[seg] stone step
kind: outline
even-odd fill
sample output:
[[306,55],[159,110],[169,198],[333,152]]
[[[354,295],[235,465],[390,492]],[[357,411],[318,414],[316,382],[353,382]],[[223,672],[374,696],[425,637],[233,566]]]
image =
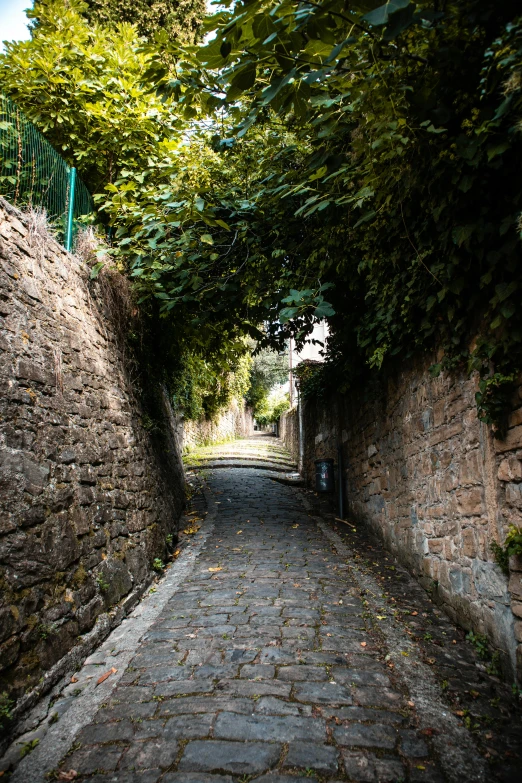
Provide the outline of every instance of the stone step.
[[221,459],[217,460],[209,459],[207,460],[200,460],[196,463],[191,464],[188,460],[185,465],[187,469],[196,470],[235,468],[248,468],[274,472],[275,473],[285,475],[292,472],[292,466],[284,466],[266,461],[256,460],[228,459]]
[[274,459],[270,457],[262,455],[247,455],[230,453],[228,454],[220,454],[198,455],[192,458],[190,454],[186,455],[184,459],[186,464],[191,464],[196,465],[210,460],[214,462],[218,462],[230,460],[239,460],[247,462],[258,462],[267,463],[292,470],[296,469],[296,463],[287,458],[285,459]]

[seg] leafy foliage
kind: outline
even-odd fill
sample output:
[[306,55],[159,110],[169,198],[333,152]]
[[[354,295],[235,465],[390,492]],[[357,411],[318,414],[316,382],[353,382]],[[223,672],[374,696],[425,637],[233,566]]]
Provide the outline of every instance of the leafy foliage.
[[257,407],[255,414],[255,418],[258,425],[265,427],[278,421],[282,413],[290,408],[289,396],[288,393],[283,393],[281,390],[275,389],[261,400]]
[[12,719],[12,715],[11,711],[14,705],[13,700],[9,698],[8,692],[2,692],[0,695],[0,734],[6,732],[9,725]]
[[[236,136],[241,137],[271,112],[295,135],[302,153],[276,178],[267,170],[273,184],[272,196],[293,202],[293,221],[285,223],[289,238],[304,229],[307,237],[296,264],[306,284],[312,273],[336,286],[328,296],[338,315],[332,316],[331,365],[347,384],[364,372],[441,343],[445,351],[442,368],[466,361],[486,379],[495,365],[497,390],[522,368],[522,325],[519,307],[521,184],[515,173],[521,164],[520,128],[522,108],[522,25],[516,2],[463,0],[441,3],[403,0],[375,8],[375,3],[330,1],[269,3],[256,0],[230,5],[206,24],[218,31],[205,47],[193,51],[185,74],[186,94],[201,105],[221,94],[236,117]],[[490,394],[481,401],[483,417],[499,420]],[[157,71],[160,89],[168,96],[172,82]]]
[[270,392],[276,384],[282,384],[288,380],[288,351],[278,352],[266,347],[253,354],[250,370],[249,387],[246,397],[247,403],[252,407],[254,415],[257,419],[262,414],[266,414],[267,400]]
[[86,27],[77,0],[60,10],[55,0],[41,0],[34,41],[10,46],[0,62],[0,82],[36,123],[79,166],[97,191],[108,185],[99,207],[112,227],[116,262],[134,279],[141,305],[161,335],[161,361],[173,368],[180,359],[180,334],[190,353],[202,357],[246,334],[280,348],[290,333],[302,340],[317,318],[328,318],[332,329],[326,371],[342,391],[365,375],[419,352],[442,346],[444,356],[433,372],[463,364],[480,373],[482,382],[477,400],[481,417],[502,431],[502,413],[522,366],[522,311],[519,307],[521,214],[522,22],[517,1],[471,0],[394,0],[381,6],[371,0],[285,0],[275,5],[267,0],[225,1],[203,25],[207,43],[183,48],[161,34],[142,46],[131,27]]
[[206,350],[202,356],[186,350],[181,353],[178,366],[171,369],[168,385],[174,407],[188,419],[215,418],[221,410],[226,409],[234,398],[240,400],[246,395],[250,385],[249,372],[251,357],[243,343],[228,343],[224,341],[214,353]]
[[511,524],[503,546],[501,546],[496,542],[492,542],[491,548],[495,557],[496,562],[504,573],[509,577],[509,558],[512,556],[522,556],[522,528]]
[[205,0],[116,0],[86,0],[86,9],[83,13],[91,23],[97,23],[113,27],[124,21],[136,25],[139,35],[152,39],[156,33],[163,31],[170,37],[185,43],[194,43],[198,38],[202,20],[205,15]]
[[38,23],[29,41],[8,43],[5,52],[0,55],[0,88],[16,103],[70,164],[76,166],[83,180],[93,193],[102,191],[106,184],[114,181],[126,170],[140,171],[156,159],[158,144],[175,134],[176,120],[172,101],[163,102],[152,93],[144,77],[151,63],[152,57],[140,48],[141,43],[135,29],[125,22],[111,29],[96,25],[90,26],[81,14],[84,4],[78,0],[69,0],[66,4],[53,0],[41,0],[30,14]]

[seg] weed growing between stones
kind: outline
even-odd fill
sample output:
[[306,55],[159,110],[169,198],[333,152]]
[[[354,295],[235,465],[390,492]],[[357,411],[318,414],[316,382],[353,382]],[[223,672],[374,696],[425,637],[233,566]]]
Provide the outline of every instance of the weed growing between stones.
[[489,645],[488,637],[483,634],[470,632],[466,634],[466,639],[472,644],[476,651],[479,658],[483,661],[487,662],[486,669],[487,673],[496,676],[500,675],[500,654],[498,650],[491,652]]
[[24,744],[20,750],[20,758],[23,758],[33,751],[37,747],[39,743],[39,739],[34,739]]
[[96,579],[99,588],[102,593],[103,593],[109,590],[110,586],[110,584],[106,581],[105,580],[102,574],[99,574]]
[[152,563],[152,567],[157,573],[161,573],[163,572],[165,568],[165,564],[163,562],[160,558],[155,558]]
[[495,541],[492,542],[491,547],[495,560],[505,575],[509,576],[509,557],[522,555],[522,528],[518,527],[514,525],[510,525],[503,547]]
[[5,732],[10,723],[12,719],[11,710],[14,705],[14,701],[8,697],[7,692],[3,692],[0,696],[0,735]]

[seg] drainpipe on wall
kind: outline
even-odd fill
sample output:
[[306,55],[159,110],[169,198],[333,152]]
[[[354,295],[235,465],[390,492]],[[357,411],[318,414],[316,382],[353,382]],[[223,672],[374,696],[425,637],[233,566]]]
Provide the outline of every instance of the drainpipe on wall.
[[344,492],[343,494],[344,476],[343,464],[342,445],[340,441],[337,448],[338,464],[338,507],[339,517],[342,521],[344,518]]
[[303,474],[304,460],[304,444],[303,411],[302,399],[298,387],[298,410],[299,432],[299,452],[298,471],[301,475]]
[[292,339],[290,336],[289,341],[289,386],[290,404],[290,408],[294,407],[293,406],[294,393],[293,366],[293,350]]

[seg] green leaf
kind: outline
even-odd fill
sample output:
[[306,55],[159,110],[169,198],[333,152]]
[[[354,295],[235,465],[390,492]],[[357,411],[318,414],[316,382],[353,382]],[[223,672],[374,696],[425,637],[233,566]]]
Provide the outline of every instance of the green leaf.
[[314,310],[314,317],[319,319],[323,319],[335,315],[335,311],[331,305],[327,302],[323,302]]
[[214,243],[213,237],[209,234],[208,233],[200,236],[200,241],[204,243],[209,245],[213,245]]
[[411,0],[389,0],[386,4],[375,9],[362,17],[362,20],[373,26],[381,26],[387,24],[390,16],[402,9],[404,9],[412,5]]
[[248,89],[254,85],[256,77],[256,66],[250,62],[235,72],[235,73],[231,81],[231,86],[242,92]]
[[100,261],[95,264],[91,269],[90,274],[90,279],[92,280],[96,279],[99,275],[105,264],[105,262]]
[[253,33],[256,39],[259,39],[266,43],[266,39],[274,33],[277,33],[277,28],[272,19],[267,13],[255,16],[252,28]]
[[458,226],[452,231],[452,236],[456,244],[460,247],[471,237],[476,228],[476,224],[469,224],[471,225]]
[[282,324],[286,323],[294,317],[299,312],[299,308],[296,307],[292,308],[285,308],[279,312],[279,318]]
[[495,290],[498,299],[501,303],[514,293],[518,288],[518,283],[515,281],[513,281],[508,284],[507,283],[503,283],[496,285]]
[[224,41],[221,45],[219,50],[222,58],[226,59],[230,53],[232,49],[232,46],[230,42]]

